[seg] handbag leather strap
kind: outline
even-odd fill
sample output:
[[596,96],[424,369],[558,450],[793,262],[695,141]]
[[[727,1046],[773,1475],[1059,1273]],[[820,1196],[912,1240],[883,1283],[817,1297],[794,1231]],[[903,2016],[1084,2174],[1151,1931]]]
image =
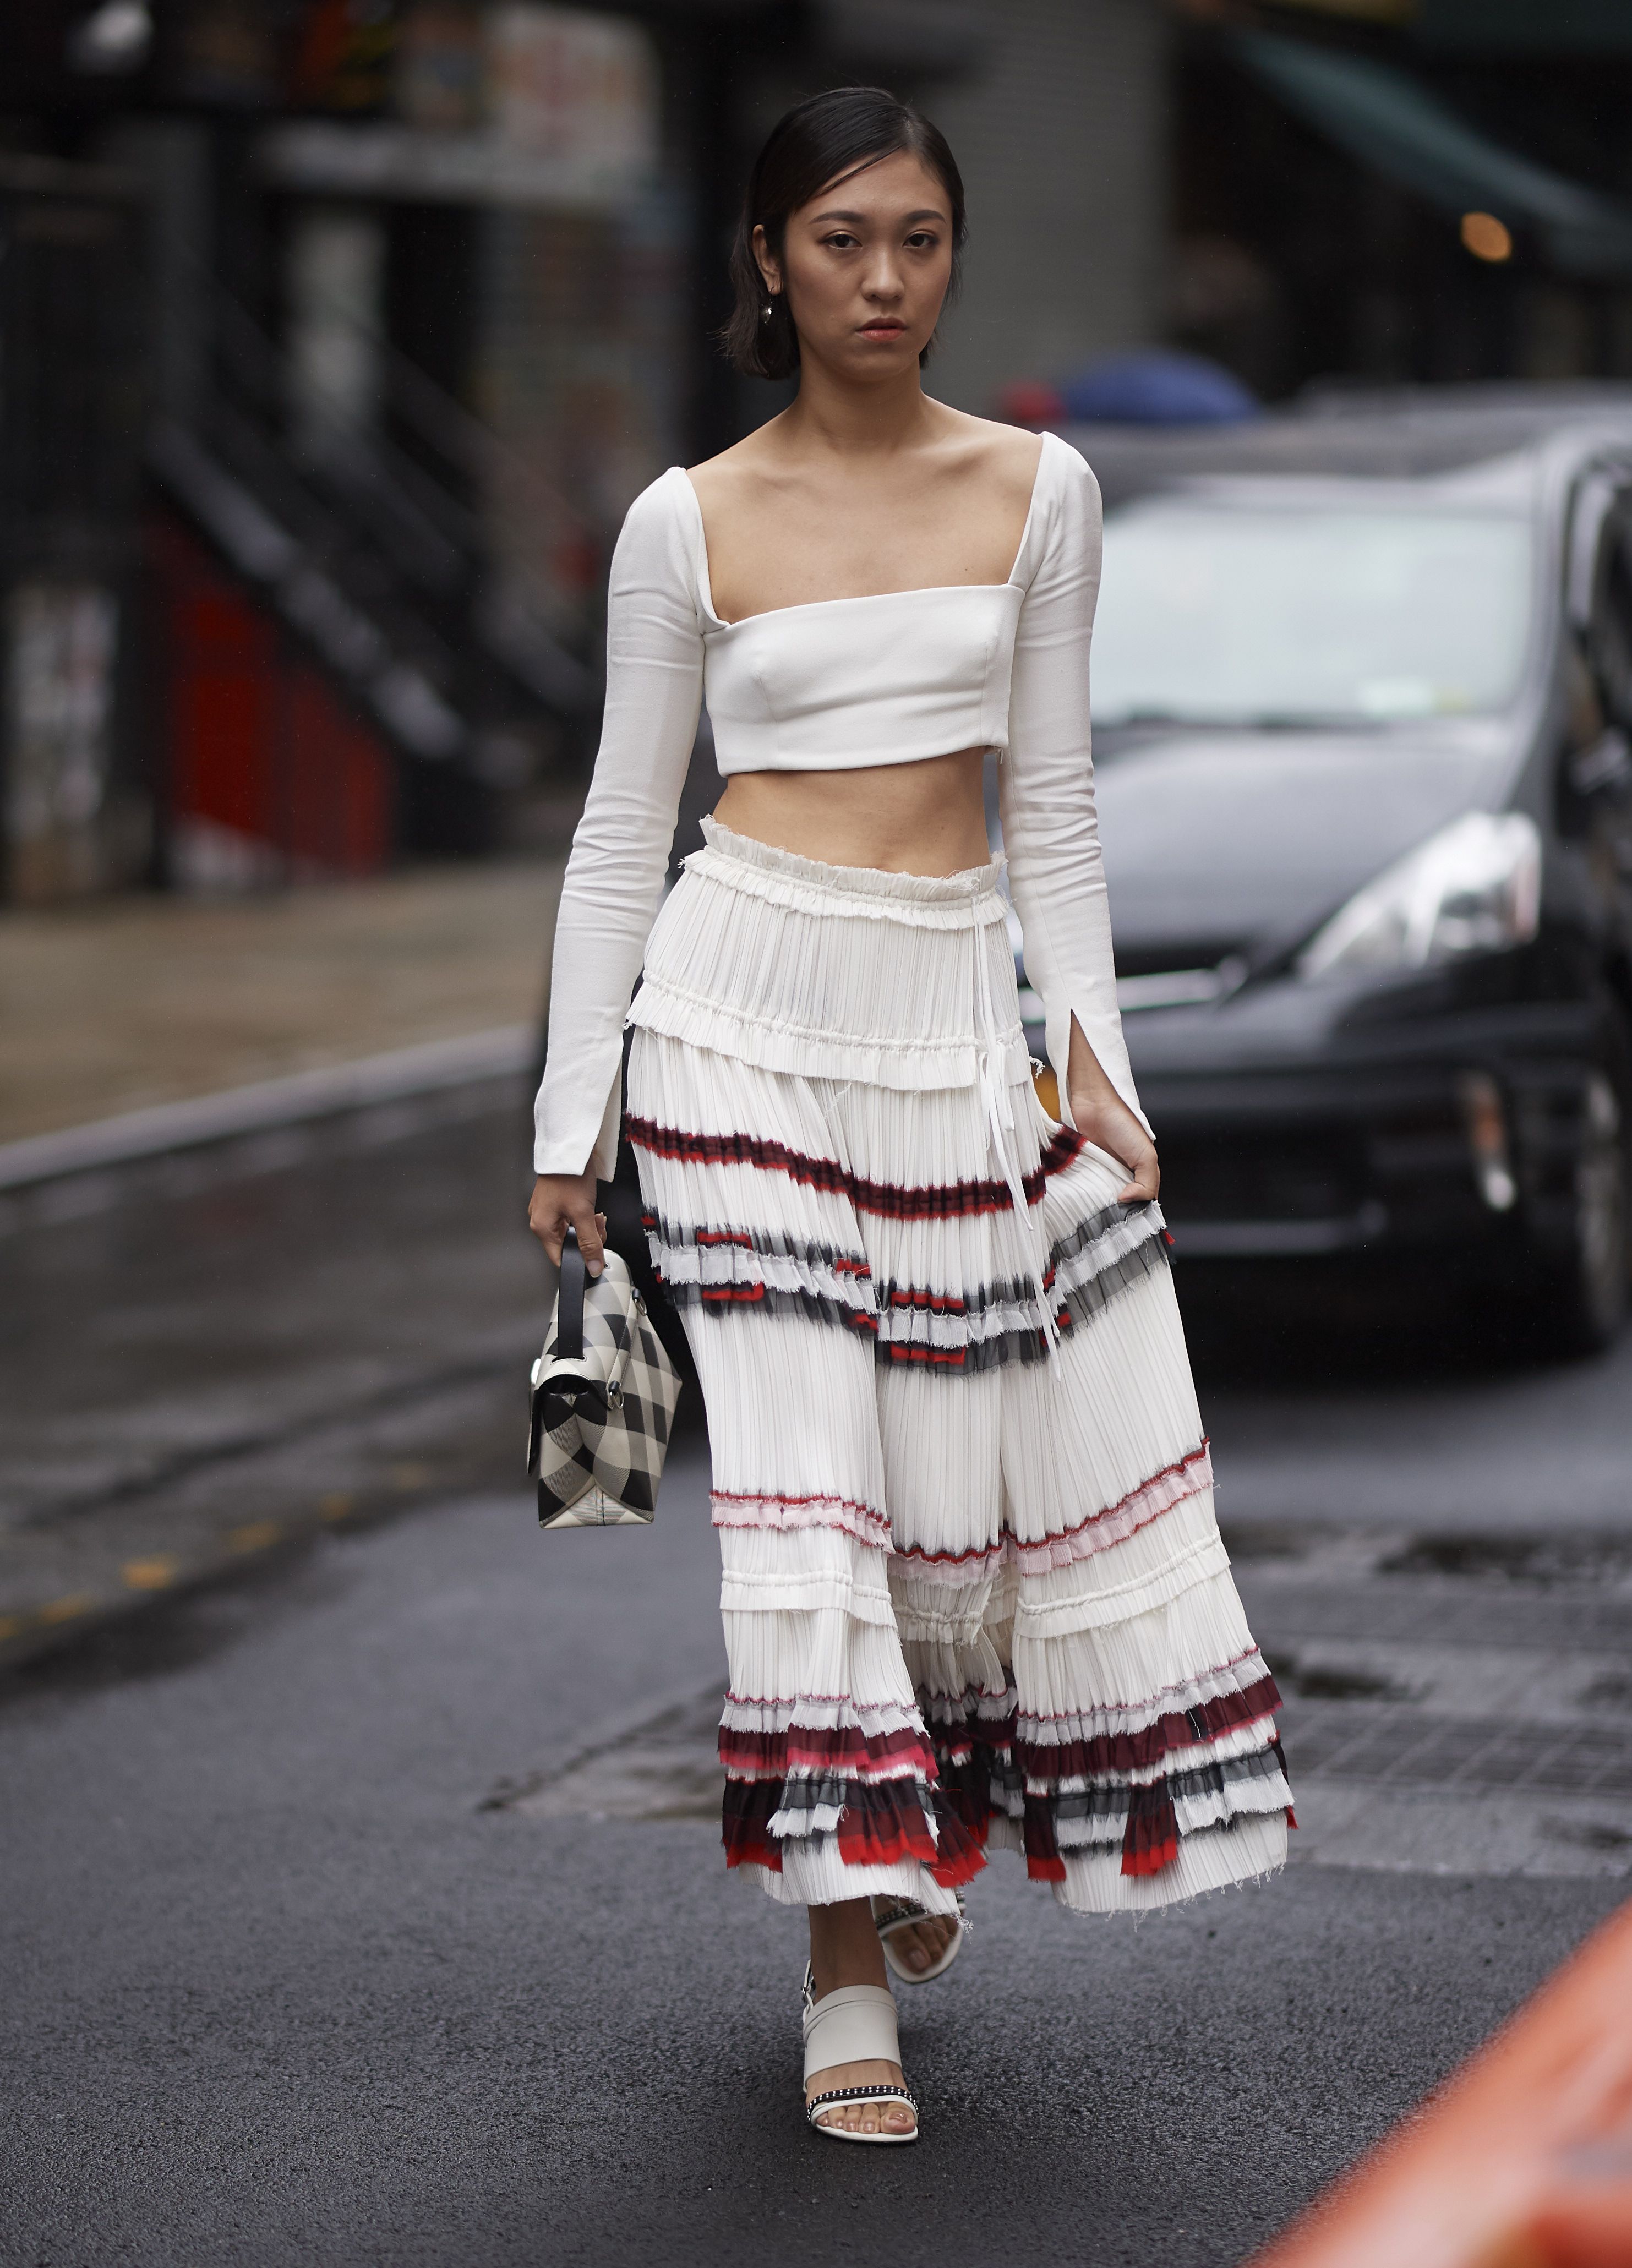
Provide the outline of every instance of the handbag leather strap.
[[587,1271],[574,1228],[569,1226],[564,1231],[562,1248],[554,1354],[558,1359],[581,1360],[583,1354],[583,1314]]

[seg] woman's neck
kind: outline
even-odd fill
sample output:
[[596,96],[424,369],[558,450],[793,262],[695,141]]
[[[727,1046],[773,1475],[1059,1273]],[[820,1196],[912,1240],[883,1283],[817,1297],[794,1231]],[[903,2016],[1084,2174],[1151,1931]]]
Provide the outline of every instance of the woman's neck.
[[801,371],[799,393],[793,405],[776,421],[784,442],[817,454],[830,453],[852,458],[867,454],[890,455],[927,439],[940,408],[923,394],[917,369],[903,373],[899,381],[861,387],[838,379],[818,364],[808,361]]

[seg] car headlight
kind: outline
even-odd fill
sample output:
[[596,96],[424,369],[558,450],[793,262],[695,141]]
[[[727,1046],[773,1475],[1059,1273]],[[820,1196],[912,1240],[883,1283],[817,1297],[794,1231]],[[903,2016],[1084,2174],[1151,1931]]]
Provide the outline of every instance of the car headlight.
[[1472,813],[1458,819],[1394,863],[1359,892],[1326,924],[1298,958],[1298,972],[1308,979],[1335,970],[1421,968],[1468,954],[1496,951],[1526,942],[1536,935],[1540,913],[1541,848],[1539,829],[1525,814]]

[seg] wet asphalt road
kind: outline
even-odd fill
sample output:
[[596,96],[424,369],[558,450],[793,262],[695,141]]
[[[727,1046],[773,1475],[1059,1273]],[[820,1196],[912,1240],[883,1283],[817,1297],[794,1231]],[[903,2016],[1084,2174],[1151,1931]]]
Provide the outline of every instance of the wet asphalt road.
[[[1402,1347],[1386,1328],[1290,1354],[1273,1320],[1200,1315],[1203,1393],[1243,1593],[1289,1695],[1286,1731],[1303,1825],[1286,1877],[1139,1928],[1067,1917],[1001,1861],[974,1886],[971,1945],[947,1980],[902,1998],[906,2054],[927,2124],[912,2152],[846,2151],[805,2133],[797,2104],[798,1923],[721,1875],[706,1725],[722,1673],[703,1442],[680,1444],[653,1530],[542,1538],[513,1479],[515,1382],[540,1296],[536,1266],[514,1233],[520,1149],[510,1104],[462,1119],[315,1143],[255,1174],[209,1174],[18,1232],[4,1249],[4,1347],[27,1388],[0,1420],[12,1560],[92,1587],[129,1537],[186,1539],[256,1510],[284,1543],[244,1558],[242,1574],[14,1669],[0,1691],[0,2261],[44,2268],[243,2264],[744,2263],[1236,2263],[1470,2050],[1628,1890],[1632,1862],[1632,1344],[1599,1364],[1549,1371]],[[302,1528],[299,1506],[343,1496],[351,1509]]]

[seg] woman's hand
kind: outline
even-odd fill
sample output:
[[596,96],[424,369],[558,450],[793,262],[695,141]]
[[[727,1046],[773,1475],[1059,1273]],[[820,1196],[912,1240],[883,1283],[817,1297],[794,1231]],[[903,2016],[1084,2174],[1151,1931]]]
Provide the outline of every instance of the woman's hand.
[[528,1207],[528,1228],[541,1241],[552,1262],[559,1266],[565,1230],[572,1226],[589,1276],[598,1277],[602,1268],[606,1218],[594,1211],[595,1176],[589,1172],[580,1175],[542,1175],[536,1180]]
[[1117,1192],[1118,1203],[1131,1204],[1155,1200],[1160,1189],[1160,1170],[1155,1145],[1141,1121],[1121,1098],[1102,1068],[1074,1016],[1072,1020],[1067,1086],[1072,1119],[1079,1133],[1128,1168],[1129,1181]]
[[1117,1193],[1118,1203],[1131,1204],[1156,1199],[1160,1187],[1160,1170],[1155,1145],[1135,1116],[1114,1092],[1109,1102],[1074,1088],[1070,1095],[1072,1116],[1077,1130],[1095,1145],[1126,1167],[1130,1179]]

